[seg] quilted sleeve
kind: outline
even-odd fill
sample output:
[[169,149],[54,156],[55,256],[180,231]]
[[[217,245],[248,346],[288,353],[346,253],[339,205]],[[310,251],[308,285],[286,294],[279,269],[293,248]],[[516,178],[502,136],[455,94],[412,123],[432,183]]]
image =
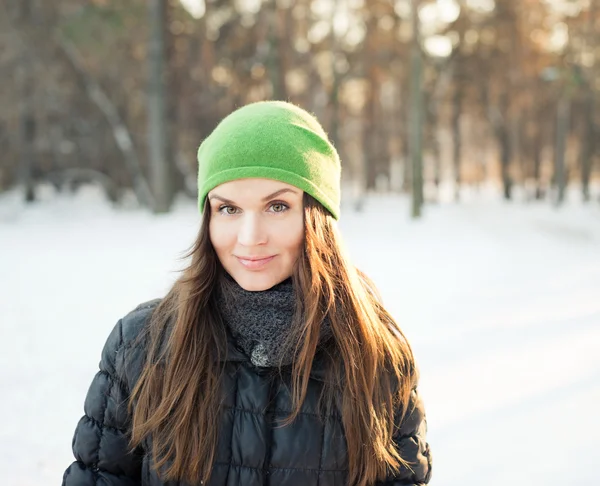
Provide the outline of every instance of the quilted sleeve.
[[395,435],[394,441],[403,459],[408,462],[410,468],[402,466],[397,474],[391,475],[383,482],[378,482],[376,486],[421,486],[429,483],[432,469],[432,460],[429,446],[426,440],[426,433],[427,427],[424,406],[416,387],[412,392],[407,412],[399,426]]
[[127,402],[129,394],[124,378],[123,349],[123,325],[121,319],[109,336],[103,349],[99,369],[90,386],[84,403],[84,414],[76,427],[72,445],[74,455],[76,460],[64,473],[62,486],[140,486],[142,455],[140,451],[131,452],[128,443],[128,430],[130,419],[127,409]]

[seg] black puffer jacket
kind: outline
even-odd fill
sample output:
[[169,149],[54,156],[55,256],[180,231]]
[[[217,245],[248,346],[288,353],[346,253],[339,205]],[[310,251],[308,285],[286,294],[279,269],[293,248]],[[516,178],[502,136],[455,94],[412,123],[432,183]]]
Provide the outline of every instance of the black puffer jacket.
[[[329,415],[322,423],[317,415],[317,399],[322,386],[320,370],[315,366],[301,414],[291,426],[279,428],[273,426],[276,419],[287,417],[291,409],[291,400],[286,388],[281,386],[279,378],[254,367],[245,355],[230,343],[225,371],[225,389],[232,391],[226,398],[216,461],[208,486],[312,486],[347,486],[347,468],[346,446],[340,416]],[[142,449],[129,454],[126,432],[131,423],[127,410],[128,396],[141,370],[142,359],[129,360],[131,353],[143,355],[144,351],[131,345],[159,301],[142,305],[119,321],[110,335],[102,352],[100,368],[91,385],[85,401],[85,414],[77,425],[73,441],[73,449],[76,461],[65,471],[62,486],[177,486],[173,483],[164,483],[150,467],[151,459]],[[413,394],[412,412],[405,418],[396,441],[403,457],[412,463],[412,471],[404,468],[397,477],[391,477],[381,486],[419,485],[428,483],[431,472],[431,458],[425,438],[425,423],[423,406],[415,390]]]

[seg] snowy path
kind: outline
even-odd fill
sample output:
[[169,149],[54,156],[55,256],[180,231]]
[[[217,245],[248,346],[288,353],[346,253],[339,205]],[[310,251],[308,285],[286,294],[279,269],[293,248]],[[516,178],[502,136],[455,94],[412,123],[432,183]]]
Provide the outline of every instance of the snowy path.
[[[545,205],[512,205],[482,201],[428,208],[424,221],[410,223],[405,200],[373,197],[362,215],[345,211],[341,226],[353,258],[378,284],[386,302],[411,339],[422,373],[421,388],[426,403],[435,470],[432,484],[445,486],[558,485],[600,484],[600,289],[600,208],[574,205],[555,211]],[[102,344],[117,319],[138,303],[163,294],[182,264],[177,259],[192,241],[198,222],[193,204],[182,205],[173,215],[157,218],[140,211],[113,211],[92,195],[52,200],[26,211],[11,195],[0,198],[0,339],[4,346],[0,358],[0,485],[29,486],[60,484],[62,472],[72,460],[70,447],[73,430],[81,414],[85,392],[96,369]]]

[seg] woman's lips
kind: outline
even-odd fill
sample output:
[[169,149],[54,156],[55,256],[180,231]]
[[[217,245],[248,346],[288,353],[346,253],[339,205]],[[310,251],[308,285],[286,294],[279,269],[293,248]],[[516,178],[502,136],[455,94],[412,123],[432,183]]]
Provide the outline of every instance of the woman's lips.
[[248,269],[253,270],[260,269],[266,265],[275,258],[275,255],[267,257],[262,258],[250,257],[243,257],[235,256],[241,264]]

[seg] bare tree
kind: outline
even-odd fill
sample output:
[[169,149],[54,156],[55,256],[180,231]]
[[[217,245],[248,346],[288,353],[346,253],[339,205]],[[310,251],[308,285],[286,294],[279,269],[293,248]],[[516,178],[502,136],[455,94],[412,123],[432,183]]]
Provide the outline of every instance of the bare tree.
[[168,125],[166,121],[166,105],[165,38],[166,11],[168,4],[168,0],[151,0],[149,4],[150,32],[148,63],[149,69],[148,92],[148,141],[150,165],[150,177],[152,190],[154,197],[154,211],[158,213],[168,212],[173,199],[170,164],[167,146]]
[[567,181],[566,154],[565,155],[567,137],[569,130],[569,123],[571,108],[571,102],[568,93],[564,93],[558,103],[556,118],[555,151],[554,162],[555,163],[553,181],[556,188],[556,193],[555,202],[558,206],[564,202],[565,193]]
[[411,76],[410,137],[410,150],[412,170],[412,218],[419,218],[421,215],[423,200],[423,162],[422,155],[423,111],[422,76],[423,64],[418,11],[420,4],[420,0],[412,0],[411,10],[412,24]]
[[[594,117],[596,103],[593,85],[593,69],[598,62],[594,62],[593,68],[583,75],[584,79],[583,86],[584,95],[583,116],[583,120],[584,126],[582,131],[580,161],[581,172],[582,194],[583,198],[586,202],[590,200],[590,183],[595,153],[597,149],[597,138],[599,134],[597,128]],[[597,2],[590,2],[587,21],[585,27],[585,45],[591,50],[595,44],[595,33],[594,24],[596,20],[596,15],[598,11]]]
[[139,159],[135,148],[130,130],[122,119],[117,108],[100,85],[86,70],[80,54],[74,45],[63,37],[57,35],[59,44],[64,54],[83,83],[88,97],[98,108],[103,114],[111,128],[112,135],[123,156],[124,160],[132,177],[134,190],[140,204],[151,208],[155,205],[153,196],[141,168]]
[[[33,173],[35,153],[36,131],[35,100],[35,84],[34,61],[30,46],[22,42],[20,60],[17,70],[17,77],[19,85],[19,130],[20,160],[19,179],[24,191],[24,197],[27,202],[31,202],[35,200]],[[30,0],[21,0],[18,4],[16,15],[20,27],[26,31],[31,30],[36,15],[34,2]]]

